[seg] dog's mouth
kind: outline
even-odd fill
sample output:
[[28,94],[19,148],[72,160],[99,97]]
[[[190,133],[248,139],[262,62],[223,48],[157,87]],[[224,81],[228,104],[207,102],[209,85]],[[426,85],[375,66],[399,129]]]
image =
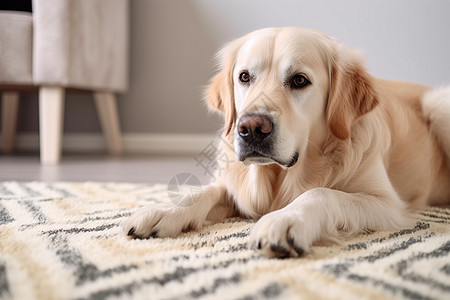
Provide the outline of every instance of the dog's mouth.
[[245,164],[253,164],[251,163],[262,165],[266,165],[275,163],[278,164],[283,167],[288,168],[292,167],[293,166],[297,163],[299,156],[298,152],[295,152],[293,156],[288,160],[284,161],[277,158],[272,157],[259,152],[254,151],[250,153],[246,153],[245,155],[239,155],[239,160],[243,162]]

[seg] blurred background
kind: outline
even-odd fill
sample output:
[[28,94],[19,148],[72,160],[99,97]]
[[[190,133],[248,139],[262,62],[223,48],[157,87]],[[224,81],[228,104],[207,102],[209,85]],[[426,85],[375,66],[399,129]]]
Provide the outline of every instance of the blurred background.
[[[292,0],[130,0],[129,5],[128,88],[125,92],[117,93],[117,104],[125,155],[183,154],[192,156],[202,150],[209,141],[215,138],[222,125],[221,117],[209,113],[202,99],[202,92],[214,72],[214,54],[226,43],[251,31],[265,27],[294,26],[316,29],[336,38],[348,46],[361,49],[365,55],[368,68],[372,74],[378,77],[419,82],[428,85],[437,86],[450,83],[450,1],[446,0],[339,0],[318,0],[314,1]],[[64,113],[64,153],[105,153],[105,146],[91,93],[66,93]],[[39,151],[38,135],[39,127],[38,92],[29,92],[21,95],[18,118],[16,152]]]

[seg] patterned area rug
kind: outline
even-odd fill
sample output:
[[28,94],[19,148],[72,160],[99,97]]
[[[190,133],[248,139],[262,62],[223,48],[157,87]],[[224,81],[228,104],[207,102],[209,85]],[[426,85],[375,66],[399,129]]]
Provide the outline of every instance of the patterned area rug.
[[28,183],[0,182],[0,299],[242,299],[450,299],[450,209],[431,208],[416,213],[417,221],[415,227],[396,232],[380,232],[363,234],[343,241],[340,245],[316,245],[305,258],[280,260],[263,258],[247,248],[247,236],[254,222],[238,219],[206,227],[199,232],[186,233],[175,239],[128,240],[117,225],[138,206],[160,201],[168,196],[166,186],[158,185],[79,183]]

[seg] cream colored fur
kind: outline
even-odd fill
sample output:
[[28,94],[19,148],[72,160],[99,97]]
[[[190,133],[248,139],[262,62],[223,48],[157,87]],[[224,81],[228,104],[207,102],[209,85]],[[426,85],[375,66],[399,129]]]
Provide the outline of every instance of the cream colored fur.
[[[450,203],[450,88],[434,89],[417,84],[376,79],[367,72],[358,53],[343,46],[333,39],[319,32],[296,28],[270,28],[251,33],[229,44],[219,53],[220,71],[213,79],[206,93],[206,99],[211,107],[223,113],[225,117],[225,127],[221,149],[234,162],[210,185],[204,188],[202,194],[191,206],[163,205],[143,208],[124,223],[125,232],[132,237],[174,237],[184,230],[197,229],[210,222],[219,222],[230,216],[241,216],[258,220],[249,237],[249,245],[269,257],[297,257],[308,251],[313,242],[325,237],[337,237],[341,234],[351,234],[366,230],[385,230],[411,226],[408,209],[427,205]],[[267,157],[238,159],[242,146],[237,127],[241,117],[250,114],[263,114],[274,121],[273,148]],[[286,83],[296,74],[306,75],[312,84],[300,89],[293,89]],[[251,73],[252,79],[248,84],[240,84],[239,77],[243,71]],[[288,161],[297,161],[290,167]]]

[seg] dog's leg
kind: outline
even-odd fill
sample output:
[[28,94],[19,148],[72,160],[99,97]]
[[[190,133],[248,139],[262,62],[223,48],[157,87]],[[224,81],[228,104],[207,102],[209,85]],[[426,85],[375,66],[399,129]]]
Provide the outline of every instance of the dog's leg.
[[200,193],[197,193],[195,197],[191,193],[186,193],[180,201],[174,202],[159,203],[141,208],[122,224],[125,232],[128,236],[136,238],[163,237],[174,237],[187,230],[199,230],[206,222],[210,223],[213,218],[217,223],[217,216],[210,217],[214,215],[214,210],[219,209],[223,212],[221,215],[223,219],[231,215],[232,207],[225,211],[223,206],[227,207],[226,192],[225,187],[220,185],[209,185],[201,189]]
[[[327,188],[315,188],[305,192],[284,208],[265,215],[257,222],[250,235],[249,247],[259,250],[264,255],[270,257],[297,257],[308,251],[312,243],[326,236],[337,236],[339,230],[351,233],[356,233],[363,230],[384,230],[405,227],[412,224],[406,213],[406,206],[399,198],[391,186],[385,173],[374,170],[369,170],[373,173],[366,172],[368,176],[361,175],[367,184],[359,182],[358,186],[364,187],[373,186],[371,191],[368,187],[364,192],[348,193]],[[384,190],[379,190],[381,185]]]
[[426,118],[429,124],[430,128],[437,138],[446,153],[448,158],[450,159],[450,137],[449,133],[450,123],[450,86],[441,88],[437,88],[425,94],[422,101],[422,106],[425,118]]

